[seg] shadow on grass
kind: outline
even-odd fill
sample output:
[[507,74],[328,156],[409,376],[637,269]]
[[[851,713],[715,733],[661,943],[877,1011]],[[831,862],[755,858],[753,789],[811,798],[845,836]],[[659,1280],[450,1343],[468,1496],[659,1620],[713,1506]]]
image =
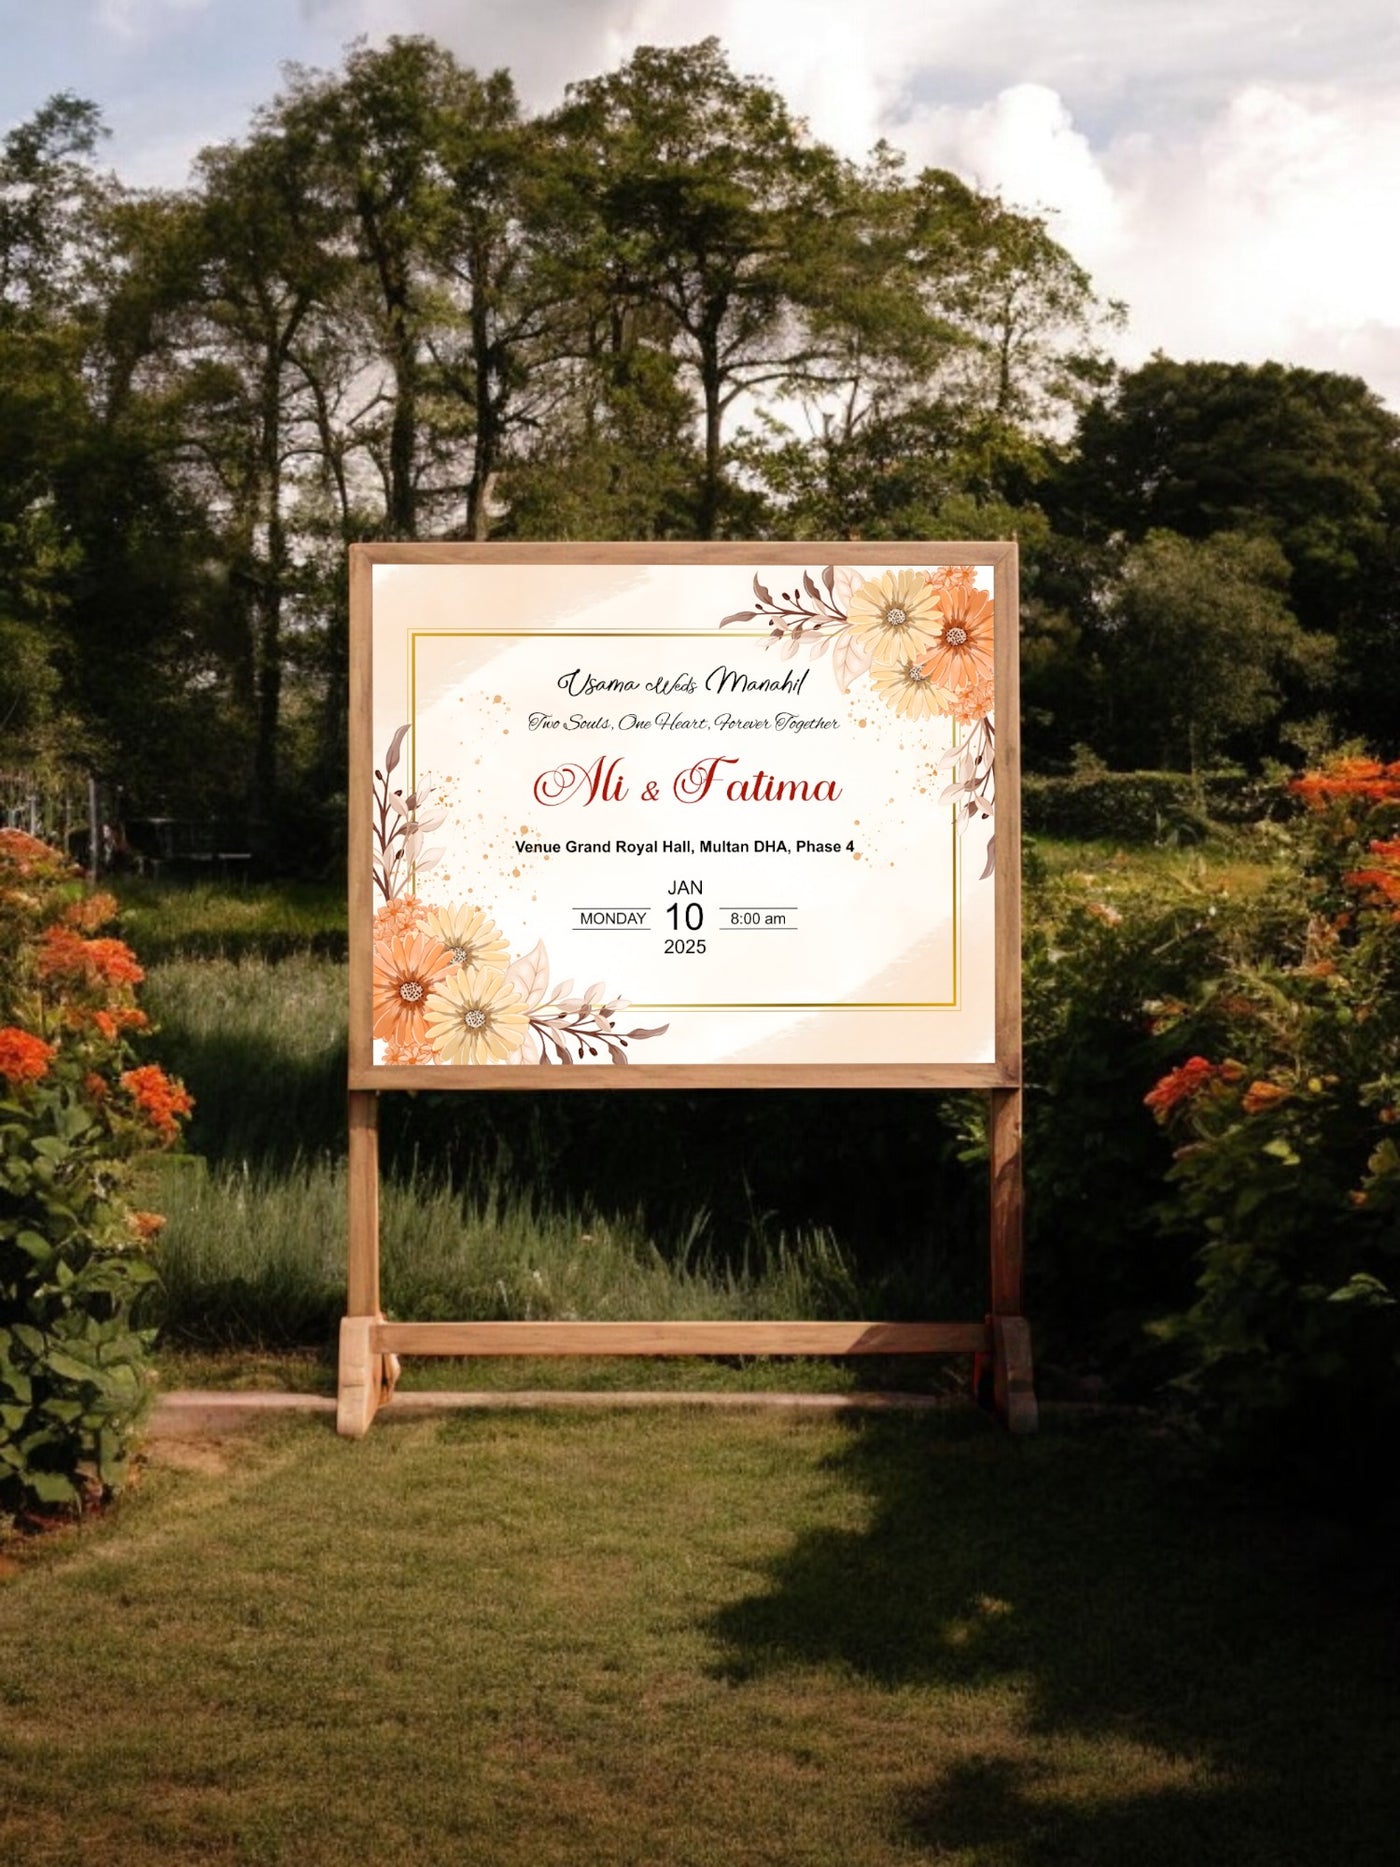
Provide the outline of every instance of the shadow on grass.
[[346,1123],[346,1042],[340,1034],[331,1035],[323,1051],[307,1055],[273,1047],[255,1036],[229,1032],[191,1031],[170,1021],[162,1024],[160,1043],[161,1062],[188,1085],[195,1096],[195,1112],[185,1140],[190,1151],[214,1161],[283,1168],[310,1156],[343,1154]]
[[1186,1485],[1161,1439],[1104,1419],[1057,1420],[1035,1441],[1012,1441],[972,1414],[932,1416],[926,1433],[882,1421],[855,1425],[836,1463],[869,1503],[864,1528],[812,1528],[772,1563],[765,1588],[723,1610],[711,1624],[726,1653],[720,1670],[733,1684],[811,1667],[859,1677],[892,1693],[931,1686],[958,1739],[938,1746],[951,1760],[934,1775],[893,1792],[895,1824],[919,1850],[1009,1866],[1222,1862],[1277,1866],[1392,1860],[1400,1802],[1400,1730],[1393,1688],[1396,1591],[1371,1555],[1335,1526],[1236,1508]]

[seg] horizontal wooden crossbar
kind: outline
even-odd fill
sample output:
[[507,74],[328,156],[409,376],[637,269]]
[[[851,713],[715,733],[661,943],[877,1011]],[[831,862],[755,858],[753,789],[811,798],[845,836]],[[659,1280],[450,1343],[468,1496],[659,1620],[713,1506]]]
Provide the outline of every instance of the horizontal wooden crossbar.
[[990,1333],[983,1323],[757,1322],[522,1322],[371,1323],[369,1333],[371,1352],[439,1356],[569,1356],[592,1355],[687,1356],[970,1354],[989,1351]]

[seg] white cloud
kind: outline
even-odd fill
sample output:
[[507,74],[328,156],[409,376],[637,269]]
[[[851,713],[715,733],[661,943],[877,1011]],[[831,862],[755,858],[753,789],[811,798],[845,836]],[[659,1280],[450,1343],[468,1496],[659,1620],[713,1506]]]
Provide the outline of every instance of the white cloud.
[[1024,82],[1003,91],[987,103],[969,108],[940,107],[906,118],[897,139],[916,164],[951,168],[983,189],[996,191],[1018,207],[1052,212],[1056,237],[1089,267],[1121,237],[1122,204],[1086,136],[1075,127],[1069,108],[1052,88]]
[[1270,358],[1362,375],[1389,400],[1400,406],[1400,254],[1383,234],[1400,196],[1400,113],[1393,98],[1373,93],[1255,83],[1241,87],[1200,123],[1123,133],[1096,149],[1078,128],[1063,98],[1046,86],[1019,83],[970,108],[938,106],[914,113],[904,122],[899,139],[916,159],[950,167],[1021,206],[1052,210],[1053,232],[1090,271],[1101,294],[1127,300],[1131,319],[1119,347],[1125,361],[1137,362],[1158,347],[1175,356],[1258,362]]
[[97,0],[95,19],[98,26],[119,39],[130,41],[149,37],[167,23],[171,15],[192,14],[205,10],[211,0]]
[[[917,161],[950,166],[1023,206],[1054,210],[1053,229],[1106,295],[1126,299],[1131,314],[1121,353],[1133,362],[1159,347],[1174,355],[1286,360],[1359,373],[1400,406],[1400,270],[1386,235],[1400,192],[1400,33],[1379,23],[1374,0],[1136,0],[945,0],[927,9],[892,0],[543,0],[300,0],[303,36],[267,44],[266,55],[332,62],[352,35],[430,32],[477,69],[511,68],[528,108],[553,107],[568,81],[614,68],[640,44],[682,44],[717,33],[737,70],[770,78],[820,137],[858,158],[882,135]],[[110,32],[147,33],[209,0],[96,0]],[[181,123],[164,128],[172,160]],[[156,160],[139,166],[154,181]]]

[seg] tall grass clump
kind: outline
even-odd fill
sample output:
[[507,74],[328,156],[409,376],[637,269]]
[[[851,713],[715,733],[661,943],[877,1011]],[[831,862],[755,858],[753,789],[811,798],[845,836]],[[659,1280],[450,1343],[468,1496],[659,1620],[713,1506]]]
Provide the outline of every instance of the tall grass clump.
[[124,878],[119,884],[122,926],[152,963],[178,959],[247,959],[282,960],[304,954],[343,960],[347,950],[345,893],[343,886],[289,882],[244,885],[236,888],[215,882],[173,886],[138,878]]
[[198,1114],[189,1136],[190,1148],[212,1159],[274,1163],[345,1147],[347,968],[340,962],[303,954],[273,963],[262,959],[173,960],[151,971],[146,1001],[162,1033],[162,1051],[197,1092]]
[[[561,1208],[492,1176],[469,1191],[419,1178],[384,1183],[381,1216],[384,1304],[389,1313],[416,1320],[527,1320],[754,1319],[858,1315],[872,1293],[863,1289],[852,1264],[829,1233],[754,1235],[736,1261],[720,1262],[702,1247],[703,1213],[685,1238],[659,1241],[636,1215],[620,1218]],[[331,1339],[344,1308],[346,1182],[343,1162],[305,1159],[276,1171],[190,1161],[172,1163],[161,1192],[169,1220],[161,1251],[160,1319],[169,1337],[190,1346],[273,1348],[323,1345]]]

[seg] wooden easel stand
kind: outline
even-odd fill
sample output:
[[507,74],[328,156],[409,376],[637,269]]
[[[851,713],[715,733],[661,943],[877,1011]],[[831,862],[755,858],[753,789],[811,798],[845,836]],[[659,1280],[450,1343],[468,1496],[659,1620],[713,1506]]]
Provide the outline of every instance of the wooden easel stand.
[[496,1322],[396,1323],[384,1321],[380,1307],[379,1245],[378,1092],[352,1089],[349,1096],[349,1249],[348,1310],[341,1327],[337,1431],[360,1438],[392,1395],[401,1355],[462,1356],[818,1356],[958,1354],[991,1359],[995,1411],[1012,1432],[1033,1432],[1037,1422],[1029,1332],[1022,1310],[1021,1089],[991,1090],[990,1145],[990,1312],[981,1322]]

